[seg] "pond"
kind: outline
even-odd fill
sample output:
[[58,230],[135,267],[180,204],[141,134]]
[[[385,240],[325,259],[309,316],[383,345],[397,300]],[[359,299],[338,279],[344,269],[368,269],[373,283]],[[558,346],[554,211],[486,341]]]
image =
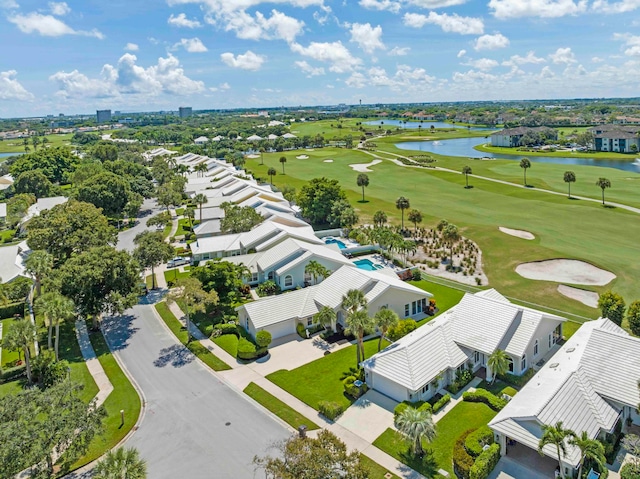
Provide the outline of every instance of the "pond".
[[511,160],[519,160],[525,156],[533,162],[573,165],[581,165],[607,167],[633,172],[640,173],[640,158],[626,160],[567,157],[537,156],[528,156],[525,151],[511,155],[477,151],[474,147],[488,142],[488,138],[476,137],[431,141],[417,141],[394,144],[398,149],[420,151],[448,156],[479,158],[486,157]]
[[0,159],[5,158],[12,156],[17,156],[22,154],[24,153],[0,153]]
[[[388,127],[399,127],[405,129],[416,129],[420,128],[424,130],[430,130],[432,125],[435,128],[444,128],[448,129],[453,128],[462,128],[467,129],[466,126],[436,121],[424,121],[422,122],[410,121],[406,123],[402,120],[386,119],[388,120],[380,120],[364,122],[365,125]],[[495,131],[497,128],[479,127],[471,127],[470,130],[478,131],[479,130]]]

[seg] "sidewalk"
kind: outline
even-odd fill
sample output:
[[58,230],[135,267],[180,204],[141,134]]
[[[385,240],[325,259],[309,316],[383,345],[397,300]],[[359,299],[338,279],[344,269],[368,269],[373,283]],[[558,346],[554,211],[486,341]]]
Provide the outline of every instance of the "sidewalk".
[[75,324],[76,334],[80,348],[88,369],[100,391],[95,395],[96,406],[98,407],[103,404],[114,388],[97,357],[91,344],[85,322],[82,320],[77,320]]

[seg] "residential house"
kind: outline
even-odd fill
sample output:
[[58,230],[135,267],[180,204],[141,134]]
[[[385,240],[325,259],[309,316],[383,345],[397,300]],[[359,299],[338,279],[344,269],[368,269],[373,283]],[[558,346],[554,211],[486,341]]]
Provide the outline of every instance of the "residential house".
[[21,276],[26,276],[25,267],[24,262],[30,251],[26,241],[20,242],[22,243],[0,247],[0,283],[8,283]]
[[208,137],[204,136],[200,136],[202,137],[199,137],[194,140],[194,144],[199,145],[204,145],[208,143],[210,141]]
[[594,137],[594,149],[597,151],[602,151],[626,153],[637,153],[640,149],[640,126],[622,125],[601,125],[592,129]]
[[555,133],[555,137],[551,136],[553,140],[557,140],[557,132],[551,128],[545,127],[516,127],[518,128],[505,129],[495,133],[491,134],[491,145],[501,147],[516,147],[521,146],[521,140],[526,135],[536,135],[543,132],[548,136],[549,135]]

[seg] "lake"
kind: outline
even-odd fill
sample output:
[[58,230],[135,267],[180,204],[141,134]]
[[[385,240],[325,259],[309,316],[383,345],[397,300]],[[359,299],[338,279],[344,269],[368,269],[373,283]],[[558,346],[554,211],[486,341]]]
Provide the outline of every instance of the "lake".
[[12,156],[15,156],[23,154],[24,153],[0,153],[0,159]]
[[608,167],[631,172],[640,173],[640,159],[631,160],[615,160],[569,157],[533,156],[528,156],[525,152],[509,155],[477,151],[474,147],[488,142],[488,138],[476,137],[431,141],[418,141],[398,143],[394,145],[400,149],[428,152],[448,156],[479,158],[486,157],[519,161],[523,156],[529,158],[531,162]]
[[[386,120],[380,120],[365,122],[364,125],[390,127],[399,127],[405,129],[416,129],[420,128],[424,130],[430,130],[432,125],[435,128],[462,128],[467,129],[467,127],[465,126],[436,121],[423,121],[423,123],[412,121],[405,123],[401,120],[388,119]],[[472,127],[468,129],[476,131],[481,130],[493,131],[497,130],[496,128],[478,127]]]

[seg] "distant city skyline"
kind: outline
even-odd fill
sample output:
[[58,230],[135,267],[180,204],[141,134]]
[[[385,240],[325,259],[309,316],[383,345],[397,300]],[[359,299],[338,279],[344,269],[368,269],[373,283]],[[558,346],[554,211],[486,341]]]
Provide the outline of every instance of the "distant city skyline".
[[84,2],[76,0],[46,3],[33,0],[0,0],[0,42],[6,46],[0,59],[0,117],[44,116],[61,112],[70,115],[108,109],[115,111],[177,111],[179,106],[189,105],[195,110],[311,105],[398,103],[454,101],[630,97],[640,96],[640,35],[634,35],[640,25],[638,0],[262,0],[196,0]]

